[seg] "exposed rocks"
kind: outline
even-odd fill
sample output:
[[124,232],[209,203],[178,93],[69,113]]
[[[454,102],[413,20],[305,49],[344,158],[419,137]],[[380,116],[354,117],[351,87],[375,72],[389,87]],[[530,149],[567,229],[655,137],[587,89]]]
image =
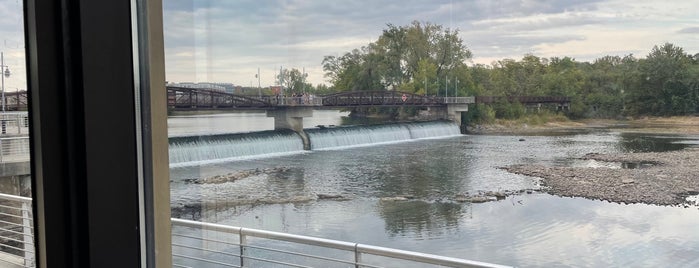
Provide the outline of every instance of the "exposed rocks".
[[483,203],[493,201],[502,200],[512,195],[516,195],[524,193],[529,193],[530,195],[534,191],[530,189],[522,189],[524,190],[512,191],[507,190],[505,191],[493,191],[479,192],[472,194],[459,194],[455,196],[453,200],[461,203],[465,202],[472,203]]
[[699,149],[686,149],[681,151],[655,153],[603,154],[588,154],[581,158],[601,161],[623,163],[640,163],[636,165],[619,165],[624,168],[554,167],[541,166],[519,165],[504,167],[503,169],[513,173],[542,178],[542,184],[547,192],[555,195],[590,198],[622,203],[641,203],[661,205],[679,205],[688,203],[685,197],[698,194],[699,182]]
[[228,182],[232,182],[238,180],[254,176],[265,175],[272,175],[274,176],[283,174],[288,172],[292,169],[285,167],[277,167],[273,168],[245,170],[234,173],[229,173],[225,175],[219,175],[211,177],[202,178],[198,178],[184,179],[185,183],[200,184],[219,184]]
[[415,197],[410,195],[403,195],[403,196],[385,197],[380,198],[380,201],[404,201],[411,200],[415,199]]
[[337,194],[318,194],[316,195],[318,200],[327,200],[342,201],[346,201],[351,199],[349,197]]

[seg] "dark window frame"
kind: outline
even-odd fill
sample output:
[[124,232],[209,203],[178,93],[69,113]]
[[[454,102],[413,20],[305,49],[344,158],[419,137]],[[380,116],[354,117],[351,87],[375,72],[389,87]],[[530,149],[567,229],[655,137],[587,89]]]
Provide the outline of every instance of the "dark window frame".
[[[153,154],[150,144],[152,136],[150,102],[157,98],[151,98],[149,64],[152,59],[148,39],[146,19],[150,19],[146,6],[151,6],[150,1],[38,0],[24,0],[25,37],[28,77],[32,187],[37,267],[155,267],[153,192],[152,167]],[[135,14],[132,8],[133,4],[139,5]],[[134,15],[140,19],[138,24],[134,23]],[[165,215],[169,223],[169,209]],[[164,259],[170,259],[167,250]]]

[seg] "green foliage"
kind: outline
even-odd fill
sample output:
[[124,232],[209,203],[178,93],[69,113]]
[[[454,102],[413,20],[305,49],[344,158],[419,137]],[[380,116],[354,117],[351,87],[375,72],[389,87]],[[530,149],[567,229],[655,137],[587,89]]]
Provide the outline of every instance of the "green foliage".
[[495,115],[497,118],[510,119],[515,119],[519,118],[526,113],[526,108],[521,103],[517,102],[509,103],[511,102],[498,102],[494,104]]
[[[569,57],[542,58],[529,54],[519,60],[511,59],[498,60],[489,65],[478,64],[471,66],[464,64],[471,56],[471,52],[459,37],[459,32],[435,24],[414,22],[405,26],[388,25],[377,41],[338,57],[326,56],[323,61],[323,68],[332,85],[318,92],[388,89],[434,96],[565,96],[571,99],[570,109],[563,112],[571,118],[615,118],[623,116],[662,115],[685,115],[699,113],[699,53],[692,55],[685,52],[682,48],[669,43],[653,47],[645,58],[637,59],[632,55],[620,56],[604,56],[591,62],[581,62]],[[521,118],[527,111],[520,103],[496,103],[491,106],[476,106],[467,117],[468,121],[481,122],[501,118],[514,119]],[[394,114],[400,113],[392,110],[383,112]]]
[[466,117],[464,122],[467,124],[483,124],[490,123],[494,122],[495,118],[495,110],[491,106],[482,104],[478,104],[471,107],[464,117]]
[[669,43],[659,46],[654,46],[647,58],[638,62],[638,71],[634,73],[634,77],[637,81],[637,86],[630,89],[628,94],[627,105],[630,114],[635,115],[649,114],[654,115],[683,115],[696,112],[699,105],[696,90],[691,87],[699,77],[696,71],[696,61],[681,48]]
[[436,95],[438,88],[445,88],[445,85],[440,84],[440,80],[445,80],[447,76],[453,76],[456,69],[465,66],[465,61],[471,57],[471,53],[460,38],[458,30],[445,29],[440,25],[416,22],[406,26],[397,26],[389,24],[377,41],[346,53],[342,57],[325,56],[322,63],[325,75],[337,90],[345,91],[389,89],[405,89],[411,92],[432,94],[432,89]]

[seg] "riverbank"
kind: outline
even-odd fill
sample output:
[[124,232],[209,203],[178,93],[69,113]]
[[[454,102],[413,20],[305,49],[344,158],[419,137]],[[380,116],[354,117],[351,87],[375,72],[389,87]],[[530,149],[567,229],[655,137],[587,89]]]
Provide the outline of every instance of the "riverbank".
[[501,168],[512,173],[540,178],[545,191],[554,195],[573,197],[582,197],[620,203],[641,203],[659,205],[688,205],[687,197],[699,195],[699,161],[699,149],[693,148],[679,151],[655,153],[603,154],[587,154],[579,160],[598,161],[619,164],[618,168],[604,167],[551,167],[536,165],[516,165]]
[[602,119],[569,120],[562,118],[555,118],[546,122],[537,122],[537,120],[517,119],[519,120],[509,120],[499,119],[492,123],[486,124],[479,124],[466,127],[469,134],[522,134],[553,131],[562,131],[595,128],[606,128],[612,130],[628,132],[661,133],[695,134],[699,136],[699,116],[683,116],[681,117],[645,117],[641,118],[620,120]]

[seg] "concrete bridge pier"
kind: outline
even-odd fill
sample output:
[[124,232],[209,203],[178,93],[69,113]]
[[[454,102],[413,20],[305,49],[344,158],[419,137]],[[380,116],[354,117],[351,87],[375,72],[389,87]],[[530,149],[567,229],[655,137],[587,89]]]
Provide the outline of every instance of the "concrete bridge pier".
[[311,146],[309,138],[303,130],[303,117],[313,117],[313,107],[279,107],[278,109],[272,110],[267,110],[267,117],[274,117],[274,126],[275,130],[287,129],[295,131],[302,139],[304,147],[304,150],[310,150]]
[[447,104],[447,113],[448,119],[454,121],[457,125],[461,126],[462,125],[461,118],[461,114],[464,112],[468,112],[468,104]]
[[441,118],[452,121],[458,125],[463,131],[461,117],[462,113],[468,112],[468,104],[460,103],[450,103],[440,107],[433,107],[434,110],[439,118]]

